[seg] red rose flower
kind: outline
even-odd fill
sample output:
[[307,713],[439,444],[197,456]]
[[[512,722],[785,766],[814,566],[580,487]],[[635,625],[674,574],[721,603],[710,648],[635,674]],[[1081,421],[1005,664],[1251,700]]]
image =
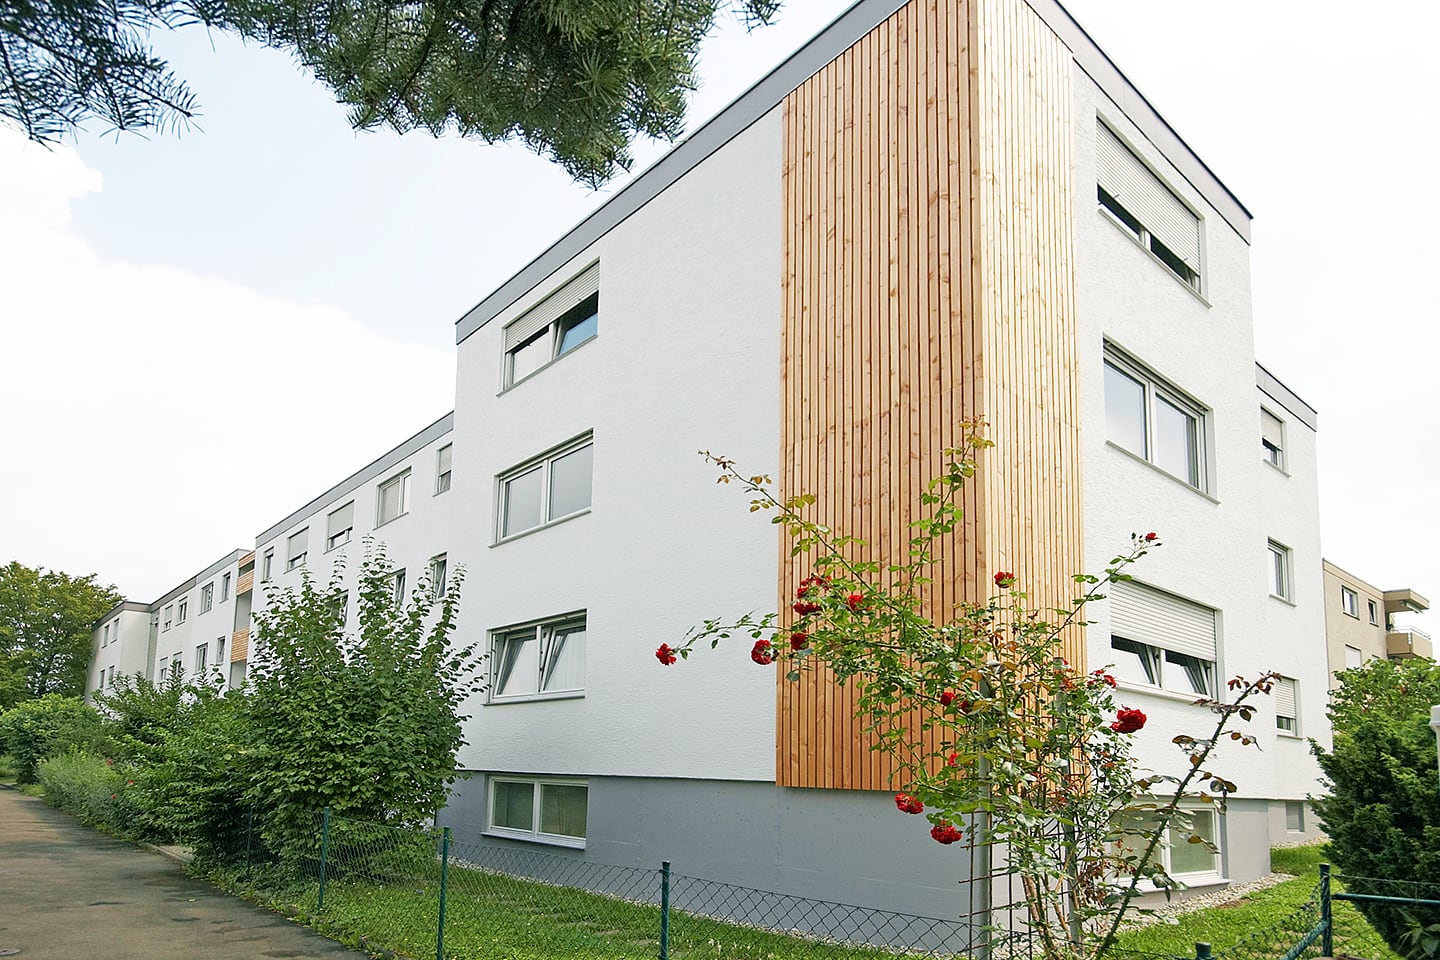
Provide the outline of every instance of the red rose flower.
[[959,763],[959,756],[957,752],[952,752],[947,759],[947,766],[952,767],[958,767]]
[[105,762],[107,766],[113,766],[114,762],[113,758],[105,758]]
[[865,603],[865,596],[860,593],[849,593],[846,598],[846,604],[852,612],[858,611]]
[[1102,683],[1113,688],[1117,687],[1117,681],[1114,676],[1102,670],[1096,670],[1091,673],[1092,682],[1097,684]]
[[821,608],[821,604],[812,601],[800,600],[792,604],[792,610],[799,615],[804,616],[818,612]]
[[1144,535],[1144,540],[1148,542],[1152,542],[1158,539],[1158,534],[1154,532],[1149,532]]
[[959,706],[959,710],[963,713],[967,715],[972,712],[973,708],[972,702],[966,699],[960,701]]
[[908,814],[918,814],[923,812],[924,808],[923,804],[919,799],[902,792],[895,795],[895,803],[898,810]]
[[996,586],[1003,588],[1008,588],[1014,585],[1016,578],[1013,573],[1001,571],[994,574],[994,582]]
[[792,649],[797,651],[806,648],[808,644],[808,634],[803,631],[791,632],[789,639],[790,645]]
[[1142,729],[1146,722],[1146,715],[1138,709],[1128,708],[1121,708],[1117,712],[1115,721],[1110,724],[1110,728],[1116,732],[1128,734]]
[[939,699],[941,705],[947,707],[951,705],[955,698],[955,694],[951,691],[946,690],[940,694]]
[[671,665],[677,662],[677,657],[673,649],[666,643],[662,643],[655,652],[656,658],[664,665]]
[[932,827],[930,834],[935,841],[946,845],[954,843],[963,838],[963,832],[947,822],[942,821]]
[[751,650],[750,657],[755,664],[764,665],[768,665],[774,662],[773,646],[769,640],[761,639],[756,641]]

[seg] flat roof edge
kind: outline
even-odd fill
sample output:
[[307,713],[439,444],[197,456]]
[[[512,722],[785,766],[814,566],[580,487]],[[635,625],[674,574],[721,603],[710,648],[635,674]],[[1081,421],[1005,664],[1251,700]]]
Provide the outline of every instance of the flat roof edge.
[[300,519],[310,515],[321,505],[328,501],[352,491],[423,448],[430,443],[453,430],[455,411],[451,411],[330,488],[257,535],[255,547],[259,548],[264,542],[271,539]]
[[1257,361],[1256,365],[1256,383],[1259,388],[1312,430],[1318,430],[1318,412],[1302,399]]

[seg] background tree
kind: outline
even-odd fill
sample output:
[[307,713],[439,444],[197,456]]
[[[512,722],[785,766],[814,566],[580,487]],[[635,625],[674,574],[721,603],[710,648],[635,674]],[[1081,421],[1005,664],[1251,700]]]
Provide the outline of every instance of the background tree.
[[164,129],[189,122],[197,113],[195,96],[148,45],[151,30],[197,24],[227,30],[289,52],[333,91],[356,128],[424,129],[437,136],[450,131],[489,142],[517,139],[560,163],[573,177],[595,185],[630,165],[629,143],[637,136],[673,139],[682,129],[686,96],[696,85],[694,72],[699,46],[720,13],[736,13],[750,23],[766,23],[778,10],[779,0],[418,0],[114,0],[103,5],[80,0],[0,0],[0,115],[16,122],[33,139],[51,141],[94,118],[121,130]]
[[[1425,659],[1395,662],[1376,658],[1363,667],[1342,672],[1342,687],[1332,693],[1329,714],[1333,729],[1333,747],[1328,752],[1312,742],[1312,748],[1331,786],[1331,795],[1313,801],[1323,829],[1330,836],[1329,850],[1334,861],[1347,875],[1433,883],[1440,874],[1440,791],[1435,738],[1428,726],[1430,706],[1440,703],[1440,665]],[[1393,907],[1359,903],[1358,908],[1398,953],[1407,954],[1406,932],[1414,925]],[[1421,926],[1440,922],[1440,911],[1415,909],[1415,921]],[[1369,890],[1348,882],[1351,892],[1394,893],[1389,889]]]
[[8,709],[23,701],[54,693],[69,696],[83,696],[90,659],[93,623],[123,598],[113,585],[100,585],[93,574],[75,578],[62,572],[28,567],[14,561],[0,568],[0,709]]

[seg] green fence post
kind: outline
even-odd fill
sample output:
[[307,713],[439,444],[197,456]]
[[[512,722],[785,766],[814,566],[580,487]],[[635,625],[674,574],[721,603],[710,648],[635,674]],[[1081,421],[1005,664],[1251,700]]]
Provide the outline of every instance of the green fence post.
[[659,960],[669,960],[668,946],[669,932],[670,886],[670,874],[671,864],[669,860],[662,861],[661,874],[661,903],[659,949]]
[[451,828],[444,826],[442,834],[442,855],[441,864],[436,954],[436,960],[444,960],[444,932],[446,908],[448,868],[448,857],[451,839]]
[[1205,942],[1197,942],[1194,944],[1195,952],[1195,960],[1211,960],[1212,956],[1212,944]]
[[317,907],[317,911],[323,911],[326,885],[330,815],[328,806],[322,813],[322,842],[319,875],[319,891]]
[[1327,863],[1320,863],[1319,868],[1320,919],[1322,928],[1322,938],[1321,942],[1322,956],[1327,957],[1334,957],[1332,902],[1331,904],[1331,866]]
[[248,884],[251,878],[252,854],[253,826],[254,816],[252,807],[247,813],[246,849],[245,870],[245,880]]

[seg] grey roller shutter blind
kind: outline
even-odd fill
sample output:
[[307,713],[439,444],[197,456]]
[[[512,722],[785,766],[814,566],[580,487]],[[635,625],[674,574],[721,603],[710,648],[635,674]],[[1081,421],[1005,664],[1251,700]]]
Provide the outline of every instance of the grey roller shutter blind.
[[292,559],[307,551],[308,545],[308,528],[287,538],[287,559]]
[[1296,710],[1296,681],[1289,678],[1280,678],[1274,686],[1275,706],[1277,716],[1294,719],[1297,715]]
[[1283,424],[1281,420],[1262,407],[1261,414],[1262,439],[1277,449],[1283,449]]
[[555,321],[560,315],[587,297],[598,292],[599,266],[598,261],[567,282],[539,304],[505,327],[504,348],[507,353]]
[[1214,610],[1133,581],[1113,583],[1109,591],[1112,634],[1209,661],[1216,660],[1216,633]]
[[1199,218],[1102,123],[1097,123],[1097,177],[1099,186],[1112,196],[1154,236],[1196,272],[1200,272]]

